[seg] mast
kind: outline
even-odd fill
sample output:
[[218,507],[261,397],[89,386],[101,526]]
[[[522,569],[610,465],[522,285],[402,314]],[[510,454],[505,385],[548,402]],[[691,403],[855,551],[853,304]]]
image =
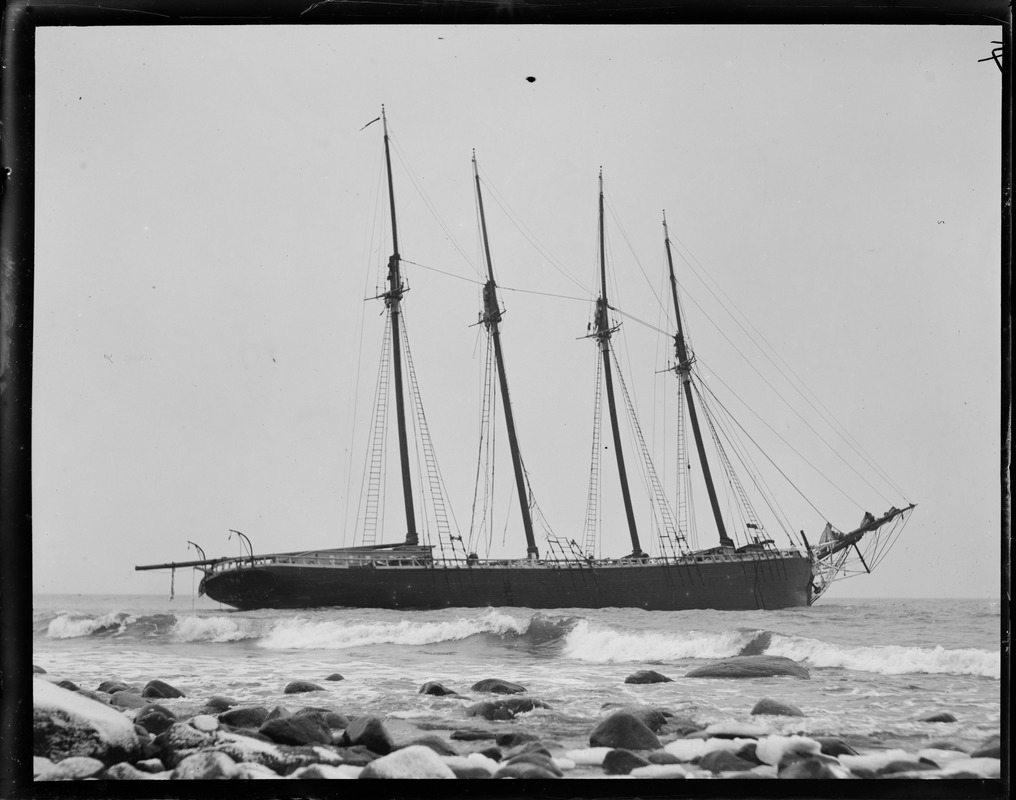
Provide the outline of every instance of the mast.
[[392,348],[395,379],[397,422],[407,530],[405,545],[418,545],[410,468],[405,413],[400,332],[400,301],[405,291],[401,278],[396,216],[388,132],[385,114],[382,106],[385,157],[390,204],[393,251],[388,263],[388,277],[389,289],[383,296],[390,311],[392,330]]
[[610,357],[610,338],[613,331],[609,323],[606,280],[604,229],[604,200],[601,168],[599,179],[599,245],[601,284],[601,293],[596,305],[595,322],[595,336],[601,349],[610,420],[620,483],[629,532],[633,548],[632,556],[637,558],[645,556],[640,546],[634,515],[620,435],[613,386]]
[[495,351],[496,364],[505,416],[508,437],[524,530],[527,542],[527,557],[531,560],[538,560],[539,554],[535,541],[531,516],[527,493],[527,486],[524,475],[506,377],[499,331],[499,324],[502,318],[497,297],[484,212],[481,189],[476,160],[474,152],[472,161],[488,276],[488,281],[483,287],[484,310],[483,321],[492,337]]
[[691,380],[691,365],[684,337],[680,309],[678,302],[677,287],[670,246],[669,233],[664,212],[663,223],[665,235],[665,245],[676,320],[675,348],[678,362],[674,369],[680,379],[684,389],[694,437],[706,487],[719,537],[720,547],[733,547],[734,543],[727,534],[705,451],[692,391]]

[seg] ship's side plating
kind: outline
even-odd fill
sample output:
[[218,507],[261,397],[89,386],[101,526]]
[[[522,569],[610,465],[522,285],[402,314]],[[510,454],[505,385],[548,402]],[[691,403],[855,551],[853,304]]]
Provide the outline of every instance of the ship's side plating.
[[811,600],[812,566],[807,556],[783,553],[751,558],[704,559],[700,561],[647,563],[629,562],[585,564],[574,562],[502,565],[422,566],[367,565],[337,568],[295,564],[266,564],[221,570],[205,576],[201,587],[210,598],[242,609],[340,606],[415,609],[499,606],[537,608],[582,608],[635,607],[650,610],[685,610],[709,608],[723,610],[774,609],[807,606]]

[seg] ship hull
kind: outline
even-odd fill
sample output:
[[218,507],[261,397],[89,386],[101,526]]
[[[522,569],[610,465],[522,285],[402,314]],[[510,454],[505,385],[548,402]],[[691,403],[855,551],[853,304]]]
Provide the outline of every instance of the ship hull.
[[589,608],[628,607],[656,610],[718,609],[723,610],[775,609],[807,606],[811,603],[812,567],[808,557],[778,557],[685,563],[564,565],[472,566],[369,566],[340,568],[312,565],[270,564],[233,568],[207,574],[201,588],[210,598],[240,609],[274,608],[349,607],[417,610],[465,607]]

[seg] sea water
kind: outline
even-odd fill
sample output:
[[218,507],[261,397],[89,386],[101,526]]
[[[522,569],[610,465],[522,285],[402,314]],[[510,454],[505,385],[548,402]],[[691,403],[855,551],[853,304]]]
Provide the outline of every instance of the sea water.
[[[327,707],[351,715],[370,713],[390,720],[403,719],[438,733],[490,725],[466,713],[471,704],[488,697],[469,690],[476,681],[490,676],[518,683],[550,706],[493,726],[530,732],[570,747],[588,746],[588,733],[613,705],[656,705],[707,724],[752,721],[775,733],[846,737],[869,747],[916,749],[945,740],[970,749],[1000,730],[1001,621],[998,601],[929,599],[830,600],[811,607],[777,611],[678,611],[494,608],[407,612],[348,608],[236,611],[201,597],[34,595],[33,662],[53,678],[65,678],[88,690],[111,678],[141,686],[155,677],[172,684],[198,705],[214,695],[226,695],[245,705]],[[807,668],[812,678],[709,679],[684,677],[692,668],[741,653],[750,644],[752,651],[791,658]],[[751,708],[764,696],[798,705],[805,717],[750,717]],[[650,668],[672,679],[664,684],[625,684],[627,675]],[[296,679],[313,681],[325,689],[310,695],[284,695],[285,685]],[[438,697],[418,693],[426,681],[437,681],[465,697]],[[922,722],[922,718],[941,712],[953,714],[956,722]],[[344,680],[324,680],[337,671]]]

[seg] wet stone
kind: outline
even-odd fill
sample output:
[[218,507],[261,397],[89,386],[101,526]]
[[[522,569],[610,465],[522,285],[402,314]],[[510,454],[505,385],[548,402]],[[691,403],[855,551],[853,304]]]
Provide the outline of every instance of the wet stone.
[[55,684],[61,688],[76,692],[80,691],[80,687],[71,681],[66,679],[58,682]]
[[591,747],[607,747],[632,750],[659,750],[662,746],[660,741],[648,726],[635,716],[627,712],[616,712],[600,722],[590,734],[589,742]]
[[267,720],[269,713],[267,708],[260,706],[252,706],[231,709],[219,714],[219,721],[228,725],[239,728],[259,728]]
[[186,757],[178,764],[171,774],[170,779],[175,780],[203,780],[230,779],[234,777],[237,771],[236,763],[224,753],[216,751],[202,751]]
[[258,731],[279,744],[297,745],[318,744],[330,744],[332,739],[330,729],[317,717],[309,715],[292,715],[288,717],[266,720]]
[[339,681],[344,680],[344,676],[339,673],[335,672],[336,673],[332,673],[325,678],[326,681]]
[[496,735],[493,731],[488,731],[469,729],[460,729],[452,732],[450,736],[451,740],[472,741],[478,741],[495,739]]
[[323,687],[308,681],[298,680],[288,683],[284,689],[284,694],[292,694],[319,691],[324,691]]
[[345,731],[342,738],[342,745],[347,746],[362,745],[378,755],[390,754],[394,747],[394,742],[379,718],[372,716],[365,716],[353,719]]
[[880,777],[901,773],[930,770],[936,770],[939,768],[937,764],[932,764],[918,760],[911,761],[907,760],[895,760],[875,770],[876,775]]
[[509,720],[522,713],[527,713],[540,708],[551,708],[548,704],[540,700],[529,698],[518,698],[512,697],[503,700],[484,702],[471,706],[465,710],[468,716],[478,716],[490,720]]
[[433,734],[418,738],[408,743],[405,747],[416,746],[427,746],[440,756],[452,756],[457,755],[457,751],[453,748],[439,736]]
[[970,754],[970,758],[1000,758],[1000,736],[994,735],[985,740],[974,750]]
[[649,684],[667,682],[673,682],[673,679],[665,676],[658,672],[653,670],[640,670],[626,677],[623,683],[630,684]]
[[649,763],[659,765],[671,765],[681,763],[679,758],[665,750],[658,750],[649,753],[646,757]]
[[102,778],[109,780],[156,780],[153,773],[141,770],[136,767],[126,762],[121,762],[111,766],[103,773]]
[[495,738],[495,742],[499,747],[506,748],[510,748],[526,742],[540,741],[538,735],[520,731],[514,732],[500,734],[488,738]]
[[795,705],[782,701],[770,698],[763,698],[755,704],[751,711],[751,715],[791,716],[800,717],[806,716],[803,711]]
[[857,751],[841,739],[829,737],[822,737],[815,739],[820,743],[821,747],[820,752],[824,755],[835,757],[843,755],[857,755]]
[[923,717],[919,720],[920,722],[933,723],[953,723],[957,721],[955,716],[948,712],[940,712]]
[[744,771],[748,771],[757,765],[739,757],[727,750],[717,750],[704,754],[699,761],[698,766],[713,773]]
[[308,707],[303,707],[295,712],[295,716],[310,716],[319,720],[322,724],[331,729],[345,729],[349,724],[349,718],[328,708]]
[[163,681],[157,679],[153,679],[147,683],[142,691],[142,697],[151,698],[160,698],[167,699],[185,697],[185,694],[180,690]]
[[425,746],[412,746],[391,753],[375,760],[366,766],[360,774],[360,779],[455,779],[455,774],[434,751]]
[[232,698],[217,695],[210,698],[205,704],[205,708],[211,713],[221,713],[239,705],[238,701]]
[[175,716],[172,712],[157,704],[147,704],[138,713],[134,720],[136,725],[140,725],[149,733],[157,735],[165,731],[177,721]]
[[559,776],[549,769],[533,763],[521,762],[503,766],[491,777],[495,779],[513,778],[518,779],[557,779]]
[[646,766],[653,762],[629,750],[621,749],[615,749],[607,753],[603,761],[602,766],[605,773],[616,775],[628,774],[635,768]]
[[790,676],[805,679],[811,678],[807,669],[793,660],[779,656],[757,655],[749,656],[735,656],[690,670],[685,676],[691,678],[750,678],[784,676]]
[[144,708],[149,705],[149,701],[137,694],[127,690],[123,690],[112,694],[109,701],[111,705],[123,708]]
[[506,760],[503,764],[510,766],[520,764],[530,764],[535,765],[554,774],[557,777],[563,777],[563,771],[555,764],[550,756],[543,753],[535,752],[527,752]]
[[474,691],[501,694],[516,694],[525,693],[527,690],[521,685],[499,679],[492,678],[481,680],[474,684],[470,689]]
[[119,691],[127,691],[129,688],[127,684],[121,681],[113,680],[104,681],[97,686],[97,691],[104,692],[108,694],[113,694]]
[[33,664],[32,670],[34,674],[47,674],[46,670],[40,666]]
[[439,682],[430,681],[423,684],[420,688],[419,693],[437,696],[452,696],[459,697],[458,693],[445,687]]

